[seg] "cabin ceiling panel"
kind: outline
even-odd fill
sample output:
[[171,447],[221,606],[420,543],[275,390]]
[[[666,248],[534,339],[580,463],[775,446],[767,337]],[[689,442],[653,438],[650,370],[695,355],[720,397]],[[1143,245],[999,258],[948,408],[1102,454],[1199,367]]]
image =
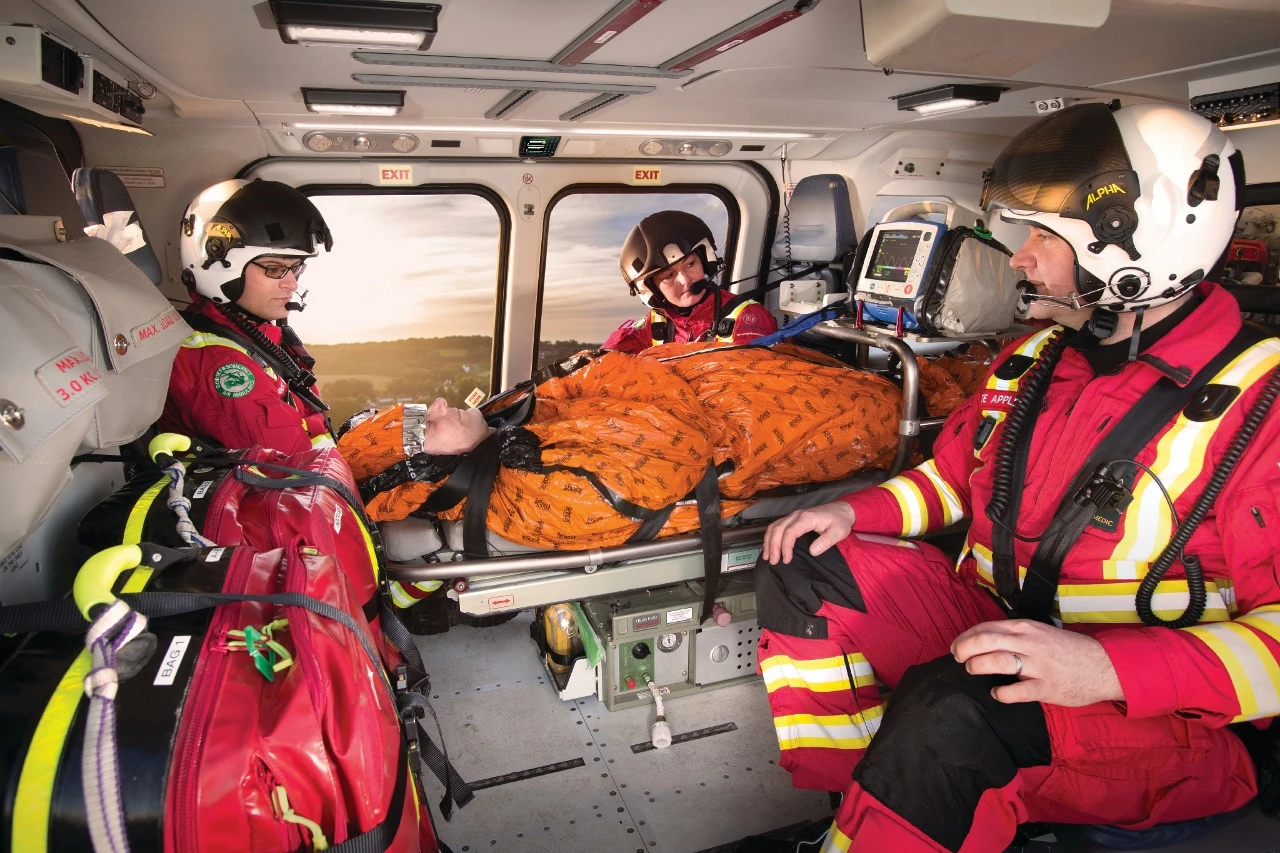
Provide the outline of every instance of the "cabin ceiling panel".
[[[1258,52],[1275,50],[1280,43],[1280,2],[1269,0],[1269,11],[1244,10],[1197,5],[1113,0],[1111,17],[1096,35],[1088,36],[1018,74],[1018,79],[1081,86],[1113,86],[1124,89],[1123,82],[1160,72],[1237,58]],[[1184,89],[1179,97],[1187,97]]]
[[431,0],[444,6],[439,18],[438,31],[429,52],[438,55],[458,55],[547,60],[616,4],[617,0],[524,0],[518,3],[507,0]]

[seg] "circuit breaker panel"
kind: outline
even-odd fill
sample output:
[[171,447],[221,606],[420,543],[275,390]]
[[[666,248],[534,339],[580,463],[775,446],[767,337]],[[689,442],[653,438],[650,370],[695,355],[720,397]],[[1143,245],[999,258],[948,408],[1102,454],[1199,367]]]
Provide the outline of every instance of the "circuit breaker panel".
[[703,596],[701,583],[687,583],[619,596],[611,596],[583,601],[583,609],[606,650],[600,676],[602,696],[608,710],[618,710],[653,701],[645,677],[651,678],[666,699],[715,687],[732,685],[756,677],[756,645],[758,637],[755,595],[751,576],[721,580],[722,592],[716,599],[712,618],[699,627]]

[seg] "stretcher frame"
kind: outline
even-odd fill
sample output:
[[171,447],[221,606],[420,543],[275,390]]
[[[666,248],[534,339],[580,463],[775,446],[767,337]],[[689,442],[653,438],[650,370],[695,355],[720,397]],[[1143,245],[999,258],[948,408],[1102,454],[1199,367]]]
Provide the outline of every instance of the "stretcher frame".
[[[552,550],[466,561],[456,552],[451,560],[433,562],[419,561],[394,564],[387,572],[391,580],[409,583],[440,579],[451,584],[449,595],[457,600],[462,612],[474,615],[488,615],[702,579],[704,573],[699,537],[696,533],[650,541],[582,551]],[[946,418],[919,418],[919,368],[907,340],[925,342],[983,340],[981,336],[930,338],[907,334],[902,335],[866,324],[858,329],[852,320],[823,321],[811,330],[815,334],[859,345],[859,363],[865,365],[868,349],[875,347],[894,354],[901,361],[903,394],[898,428],[899,446],[892,465],[882,478],[867,481],[870,486],[896,476],[906,467],[921,429],[939,429]],[[768,522],[727,528],[721,534],[725,549],[759,547]],[[734,571],[734,566],[723,566],[723,570]]]

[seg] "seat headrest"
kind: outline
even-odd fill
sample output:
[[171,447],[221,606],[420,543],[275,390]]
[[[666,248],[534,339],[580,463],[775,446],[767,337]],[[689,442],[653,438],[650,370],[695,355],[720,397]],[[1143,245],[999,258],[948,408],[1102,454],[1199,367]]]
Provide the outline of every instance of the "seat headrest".
[[93,167],[76,169],[71,179],[74,195],[93,235],[113,244],[157,285],[162,282],[163,276],[159,262],[147,238],[128,190],[118,176],[109,170]]
[[[856,246],[857,239],[848,185],[844,177],[838,174],[821,174],[802,178],[797,184],[789,202],[790,255],[793,260],[809,263],[834,263]],[[779,234],[773,245],[772,253],[775,258],[787,258],[786,236],[784,232]]]
[[68,178],[51,146],[45,146],[47,150],[25,143],[0,147],[0,213],[25,215],[61,217],[69,240],[83,236],[86,223],[71,191]]

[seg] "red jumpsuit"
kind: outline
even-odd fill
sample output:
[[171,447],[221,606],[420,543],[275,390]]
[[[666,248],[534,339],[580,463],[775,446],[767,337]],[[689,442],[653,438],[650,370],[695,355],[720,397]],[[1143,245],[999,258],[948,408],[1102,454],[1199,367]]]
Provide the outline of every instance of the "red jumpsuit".
[[[185,341],[176,358],[171,376],[168,397],[159,424],[161,430],[212,439],[229,448],[244,448],[259,444],[288,454],[333,443],[324,416],[293,395],[284,379],[258,360],[232,338],[194,331]],[[200,299],[195,307],[196,313],[231,329],[235,329],[209,301]],[[271,341],[280,344],[283,333],[277,325],[265,322],[258,327]]]
[[[703,338],[711,329],[716,313],[715,293],[709,292],[685,317],[652,309],[645,317],[623,323],[603,344],[603,349],[634,353],[665,343],[712,340],[724,343],[744,344],[756,338],[774,333],[777,329],[776,321],[767,309],[755,301],[745,301],[723,316],[733,322],[730,333]],[[667,334],[662,334],[662,324],[668,324]],[[721,299],[726,300],[732,296],[721,294]]]
[[[910,666],[946,667],[951,640],[975,623],[1006,618],[994,595],[991,522],[984,512],[992,491],[993,459],[1019,379],[1001,380],[992,373],[985,389],[948,417],[934,446],[934,459],[881,485],[843,498],[856,510],[856,533],[838,545],[842,571],[852,573],[858,592],[836,603],[831,584],[815,585],[810,610],[817,618],[787,630],[762,629],[759,656],[781,749],[781,760],[797,786],[847,792],[824,850],[1004,850],[1021,822],[1115,823],[1132,829],[1224,812],[1248,802],[1256,792],[1255,770],[1239,739],[1224,728],[1228,723],[1273,718],[1280,710],[1280,412],[1271,412],[1186,550],[1202,561],[1209,601],[1199,626],[1178,630],[1143,625],[1133,604],[1139,581],[1173,533],[1166,501],[1145,472],[1133,484],[1134,500],[1117,520],[1089,525],[1063,561],[1055,617],[1068,629],[1090,633],[1102,643],[1119,677],[1126,701],[1073,708],[1040,704],[1050,754],[1009,767],[1001,784],[985,788],[972,807],[972,825],[947,839],[919,828],[931,805],[922,802],[915,825],[881,800],[927,799],[909,773],[873,793],[851,776],[878,730],[893,725],[898,691],[887,710],[876,681],[895,689]],[[1111,424],[1121,419],[1163,374],[1184,385],[1238,332],[1240,321],[1235,299],[1213,283],[1200,285],[1202,304],[1117,374],[1096,375],[1081,352],[1067,348],[1054,371],[1032,436],[1018,531],[1031,536],[1044,531],[1071,481]],[[1135,457],[1159,475],[1184,520],[1273,367],[1280,363],[1280,340],[1272,338],[1250,347],[1210,381],[1243,389],[1220,418],[1201,423],[1181,414]],[[888,538],[918,536],[965,518],[972,522],[955,570],[936,547]],[[1165,619],[1175,618],[1188,604],[1187,582],[1176,561],[1156,590],[1152,606]],[[994,362],[999,367],[1011,353],[1035,357],[1053,332],[1050,328],[1020,341]],[[792,565],[759,565],[756,584],[785,584]],[[1014,554],[1021,580],[1037,543],[1016,541]],[[994,429],[979,430],[984,418],[996,421]]]

